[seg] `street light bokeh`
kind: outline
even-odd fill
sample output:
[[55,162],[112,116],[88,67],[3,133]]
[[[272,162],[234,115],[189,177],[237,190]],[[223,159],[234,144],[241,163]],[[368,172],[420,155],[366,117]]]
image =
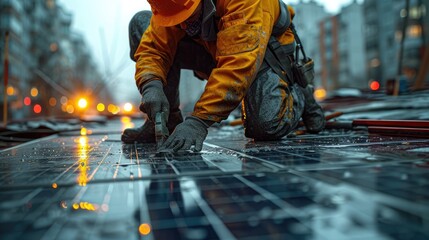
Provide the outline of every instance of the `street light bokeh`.
[[38,89],[34,87],[33,87],[30,92],[30,93],[32,97],[37,97],[39,93]]
[[88,100],[84,98],[80,98],[78,101],[78,106],[80,109],[84,109],[88,107]]
[[97,105],[97,109],[99,112],[103,112],[105,109],[105,105],[102,103],[98,103]]
[[133,109],[133,105],[130,103],[125,103],[123,108],[124,112],[128,113],[132,111]]

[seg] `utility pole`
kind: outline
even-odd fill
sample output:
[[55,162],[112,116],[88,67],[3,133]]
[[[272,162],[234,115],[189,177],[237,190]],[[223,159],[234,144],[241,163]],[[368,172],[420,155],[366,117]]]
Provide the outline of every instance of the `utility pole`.
[[406,4],[405,11],[406,9],[406,14],[404,17],[402,28],[402,36],[400,44],[400,49],[399,56],[398,67],[397,71],[398,76],[402,74],[403,59],[404,51],[404,45],[407,32],[406,33],[407,29],[409,16],[410,4],[410,0],[406,0]]
[[7,116],[8,112],[7,105],[8,107],[7,100],[8,102],[7,92],[8,82],[8,78],[9,72],[8,74],[9,66],[8,46],[9,37],[9,33],[10,32],[6,31],[5,37],[5,41],[4,60],[4,70],[3,74],[4,82],[4,92],[3,111],[3,126],[6,127],[7,123]]
[[406,4],[405,11],[406,9],[406,14],[404,17],[402,28],[402,35],[400,44],[399,57],[398,61],[397,78],[395,82],[395,85],[393,95],[395,96],[399,95],[401,77],[403,73],[402,69],[403,65],[404,45],[407,32],[408,23],[410,6],[410,0],[406,0]]
[[[417,90],[424,89],[425,85],[425,79],[429,72],[429,42],[427,42],[426,34],[425,29],[425,17],[422,13],[422,15],[419,22],[421,29],[422,29],[421,38],[423,45],[422,49],[423,49],[422,61],[421,61],[415,83],[414,82],[413,90]],[[429,6],[428,1],[419,0],[419,5],[425,7],[425,9],[429,9]]]

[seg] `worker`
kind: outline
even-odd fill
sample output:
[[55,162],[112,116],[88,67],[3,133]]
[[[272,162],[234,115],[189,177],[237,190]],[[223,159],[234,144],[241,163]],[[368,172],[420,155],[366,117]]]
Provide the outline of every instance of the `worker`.
[[[160,148],[173,151],[186,150],[201,151],[210,126],[227,118],[232,111],[242,103],[242,114],[245,136],[257,140],[278,140],[287,135],[297,127],[301,116],[308,132],[317,133],[324,129],[325,121],[323,110],[314,99],[312,85],[301,86],[294,82],[291,66],[294,61],[295,43],[291,23],[295,13],[291,7],[278,0],[148,0],[152,11],[141,11],[134,16],[129,25],[130,56],[136,63],[135,81],[141,96],[140,109],[149,117],[141,127],[126,129],[122,134],[121,140],[126,143],[146,143],[155,142],[154,124],[156,112],[165,112],[168,117],[167,128],[171,134]],[[184,120],[179,107],[179,91],[180,69],[192,69],[197,77],[207,79],[205,90],[195,105],[193,113]]]

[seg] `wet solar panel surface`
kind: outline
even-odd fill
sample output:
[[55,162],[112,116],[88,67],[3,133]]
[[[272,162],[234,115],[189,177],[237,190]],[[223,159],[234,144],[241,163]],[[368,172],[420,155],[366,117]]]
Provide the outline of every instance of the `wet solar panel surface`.
[[318,135],[302,135],[275,142],[254,142],[243,137],[243,130],[239,127],[225,127],[211,130],[201,153],[156,154],[155,144],[121,144],[119,130],[125,128],[118,121],[99,127],[93,127],[91,135],[82,136],[77,132],[55,135],[34,141],[0,152],[0,239],[429,239],[429,140],[369,135],[365,132],[327,131]]

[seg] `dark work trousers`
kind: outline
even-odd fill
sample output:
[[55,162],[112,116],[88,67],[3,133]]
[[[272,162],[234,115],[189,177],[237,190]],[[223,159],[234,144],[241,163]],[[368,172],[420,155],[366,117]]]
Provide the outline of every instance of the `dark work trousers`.
[[[286,81],[282,79],[271,69],[266,67],[260,70],[245,97],[243,101],[243,117],[246,137],[253,138],[257,140],[276,140],[285,136],[295,129],[303,112],[304,106],[304,95],[297,84],[290,86]],[[170,113],[180,112],[179,105],[179,93],[180,69],[188,69],[204,73],[209,76],[216,63],[210,54],[206,51],[204,47],[198,44],[189,38],[185,37],[179,43],[174,60],[167,77],[167,84],[164,88],[164,92],[170,104]],[[135,62],[134,54],[137,49],[143,34],[150,22],[151,15],[151,11],[140,11],[132,19],[129,25],[130,57]],[[188,54],[192,52],[192,57]]]

